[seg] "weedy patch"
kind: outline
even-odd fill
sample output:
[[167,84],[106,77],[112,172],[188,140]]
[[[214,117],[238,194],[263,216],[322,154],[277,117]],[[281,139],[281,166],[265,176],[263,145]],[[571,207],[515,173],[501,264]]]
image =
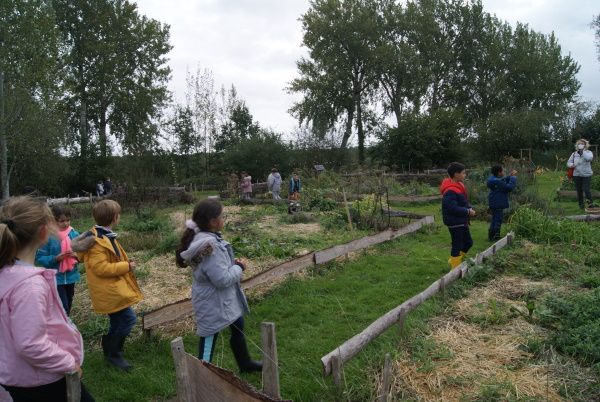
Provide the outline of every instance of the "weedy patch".
[[[395,369],[398,374],[394,384],[395,394],[404,397],[412,395],[418,399],[427,401],[530,400],[538,398],[551,401],[562,401],[559,391],[562,378],[557,368],[539,361],[533,352],[521,346],[529,341],[546,336],[546,330],[530,321],[527,303],[528,296],[552,286],[547,282],[538,282],[516,277],[503,277],[490,282],[486,286],[475,288],[453,304],[448,313],[432,320],[430,332],[424,338],[413,343],[420,346],[396,363]],[[430,353],[422,345],[436,345]]]

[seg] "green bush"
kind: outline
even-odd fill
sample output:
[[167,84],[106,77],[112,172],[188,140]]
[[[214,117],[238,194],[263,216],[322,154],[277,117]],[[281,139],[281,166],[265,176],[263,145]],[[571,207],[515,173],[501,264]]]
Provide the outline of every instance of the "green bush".
[[521,207],[512,215],[511,226],[517,235],[524,238],[537,243],[550,243],[554,244],[559,243],[573,244],[594,245],[600,242],[600,228],[591,225],[573,221],[551,218],[543,214],[541,211],[526,207]]

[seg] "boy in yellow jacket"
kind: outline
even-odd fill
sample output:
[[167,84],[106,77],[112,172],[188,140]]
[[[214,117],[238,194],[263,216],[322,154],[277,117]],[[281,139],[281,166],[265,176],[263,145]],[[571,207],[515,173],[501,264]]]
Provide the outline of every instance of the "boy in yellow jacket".
[[85,263],[88,288],[94,311],[99,314],[108,314],[110,321],[110,325],[108,333],[102,337],[102,347],[107,361],[114,366],[127,371],[133,367],[122,355],[124,343],[136,322],[136,315],[131,306],[141,301],[143,297],[134,274],[136,265],[134,261],[129,259],[117,239],[117,234],[112,231],[119,223],[121,208],[119,204],[112,200],[102,200],[93,207],[93,215],[96,225],[89,231],[72,240],[72,249],[79,254],[79,259]]

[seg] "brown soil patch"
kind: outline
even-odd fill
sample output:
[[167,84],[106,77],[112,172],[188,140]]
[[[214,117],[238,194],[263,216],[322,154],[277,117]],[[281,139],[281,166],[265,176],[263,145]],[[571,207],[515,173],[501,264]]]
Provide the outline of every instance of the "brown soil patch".
[[[563,400],[556,391],[559,369],[549,364],[541,363],[521,347],[530,336],[544,336],[545,330],[529,322],[525,302],[521,297],[548,289],[551,285],[545,282],[534,282],[523,278],[506,277],[495,280],[486,286],[472,290],[468,296],[456,302],[448,314],[433,320],[432,329],[426,340],[435,344],[436,351],[446,351],[430,356],[434,367],[429,370],[423,370],[423,362],[417,362],[408,356],[395,363],[394,368],[396,375],[393,386],[393,395],[409,395],[423,401],[459,401],[482,396],[481,392],[488,387],[500,386],[501,392],[507,392],[517,397],[539,398],[550,401],[559,401]],[[482,317],[495,312],[498,320],[497,305],[503,308],[502,323],[486,322]]]

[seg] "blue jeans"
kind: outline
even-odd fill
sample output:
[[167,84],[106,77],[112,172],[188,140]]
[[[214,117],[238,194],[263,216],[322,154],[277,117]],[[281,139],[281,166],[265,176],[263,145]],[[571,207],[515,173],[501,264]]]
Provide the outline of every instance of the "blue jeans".
[[455,257],[459,256],[461,251],[465,253],[469,251],[473,244],[473,242],[468,225],[462,225],[464,226],[450,227],[448,228],[451,235],[452,246],[451,247],[451,256]]
[[57,285],[58,293],[62,303],[64,309],[67,315],[70,315],[70,310],[71,310],[74,293],[75,284],[67,284],[65,285]]
[[503,222],[503,209],[491,209],[492,217],[492,218],[489,229],[495,233],[500,233],[501,226]]
[[111,336],[113,335],[128,336],[136,322],[136,314],[130,306],[124,309],[114,313],[109,314],[110,324],[108,335]]

